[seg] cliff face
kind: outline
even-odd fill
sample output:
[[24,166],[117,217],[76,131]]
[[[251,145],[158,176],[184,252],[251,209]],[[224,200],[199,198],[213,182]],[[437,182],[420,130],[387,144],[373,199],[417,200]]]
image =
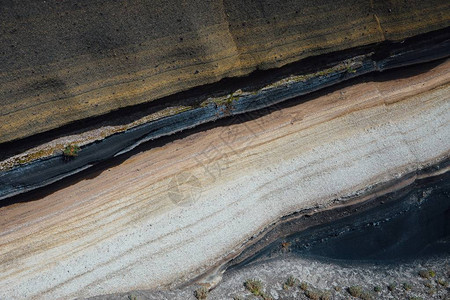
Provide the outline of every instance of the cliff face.
[[[177,286],[204,277],[204,283],[213,285],[223,269],[245,260],[285,234],[277,228],[295,231],[298,215],[329,211],[331,217],[339,207],[352,214],[353,208],[378,195],[395,192],[427,174],[433,176],[448,172],[450,153],[450,72],[450,1],[438,0],[182,0],[28,0],[0,0],[0,271],[0,298],[71,298],[141,289]],[[71,145],[81,150],[70,156],[62,151]],[[319,223],[328,220],[315,215]]]
[[450,2],[440,0],[419,1],[321,0],[247,1],[235,0],[186,1],[160,0],[110,1],[98,0],[81,3],[75,0],[61,1],[1,1],[0,6],[0,143],[18,139],[59,127],[76,120],[103,114],[116,109],[149,101],[197,86],[217,81],[226,77],[245,75],[257,69],[274,68],[310,56],[391,40],[397,40],[450,26]]
[[[109,166],[102,172],[94,172],[69,185],[49,188],[35,199],[0,207],[0,299],[70,299],[142,289],[156,289],[164,286],[185,283],[224,264],[257,241],[268,243],[266,231],[279,222],[290,221],[293,213],[311,209],[308,213],[342,207],[353,201],[363,201],[372,195],[388,193],[419,177],[421,169],[446,161],[450,156],[450,60],[437,64],[387,71],[378,77],[361,79],[350,85],[299,101],[295,100],[259,115],[251,114],[237,118],[240,122],[225,120],[217,126],[188,135],[183,138],[140,152],[119,164]],[[436,173],[448,171],[448,163],[446,168],[437,168]],[[182,299],[194,299],[192,294]]]

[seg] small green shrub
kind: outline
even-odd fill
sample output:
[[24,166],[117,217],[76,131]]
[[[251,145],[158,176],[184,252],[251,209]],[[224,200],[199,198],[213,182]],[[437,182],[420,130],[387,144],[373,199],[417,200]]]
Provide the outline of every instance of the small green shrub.
[[423,278],[428,279],[429,277],[428,271],[424,270],[420,270],[418,274],[419,274],[419,276]]
[[283,285],[283,289],[287,290],[288,289],[292,287],[296,284],[297,280],[295,277],[291,276],[289,276]]
[[247,290],[248,290],[253,294],[257,296],[260,296],[262,293],[262,283],[260,280],[254,279],[249,279],[245,281],[244,286]]
[[208,289],[205,287],[201,287],[194,291],[194,295],[197,299],[202,300],[207,299],[208,293]]
[[351,296],[359,298],[362,294],[362,288],[359,286],[352,286],[348,288],[348,292]]
[[67,158],[72,158],[78,156],[79,150],[80,152],[80,147],[76,144],[70,144],[65,147],[63,151],[63,155]]
[[356,73],[356,70],[349,66],[349,67],[346,68],[346,72],[349,73]]
[[412,288],[411,284],[407,283],[403,283],[403,286],[404,290],[408,291],[412,289]]
[[308,299],[316,300],[320,300],[320,298],[321,294],[319,292],[310,290],[306,290],[305,293],[306,297],[310,298]]
[[382,290],[380,286],[375,286],[374,289],[375,292],[378,293],[382,291],[380,290]]
[[428,279],[435,277],[436,275],[435,271],[430,269],[431,270],[423,270],[419,271],[419,276],[423,278]]
[[308,284],[306,282],[302,282],[300,285],[300,289],[304,291],[306,291],[308,288]]
[[367,292],[363,292],[360,297],[360,299],[365,300],[372,300],[372,296],[368,293]]

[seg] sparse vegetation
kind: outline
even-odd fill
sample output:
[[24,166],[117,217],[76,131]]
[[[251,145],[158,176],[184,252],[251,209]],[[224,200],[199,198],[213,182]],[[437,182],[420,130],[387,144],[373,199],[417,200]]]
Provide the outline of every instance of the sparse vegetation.
[[372,300],[372,296],[368,293],[367,292],[363,292],[360,297],[360,299],[365,300]]
[[363,292],[361,287],[359,286],[352,286],[348,288],[348,292],[351,296],[359,298],[362,294]]
[[404,290],[408,291],[412,289],[412,288],[411,284],[407,283],[403,283],[403,286]]
[[[420,284],[416,285],[415,281],[408,281],[407,277],[403,277],[403,281],[397,281],[394,279],[386,285],[381,283],[366,286],[362,284],[344,287],[335,282],[329,289],[320,289],[309,283],[287,273],[282,281],[274,281],[275,278],[271,279],[266,283],[259,279],[255,278],[247,279],[243,284],[246,291],[242,292],[237,291],[229,296],[233,300],[255,299],[268,300],[273,300],[272,296],[269,291],[267,284],[275,284],[274,289],[280,289],[280,283],[284,290],[291,290],[292,292],[282,292],[279,299],[283,299],[286,297],[295,297],[303,299],[320,300],[342,299],[373,300],[381,298],[389,297],[397,299],[416,300],[430,299],[436,297],[442,298],[443,294],[447,291],[448,284],[446,280],[447,273],[441,276],[440,268],[438,274],[434,273],[435,278],[431,278],[433,274],[426,270],[426,274],[430,277],[428,280],[420,280]],[[202,287],[194,292],[195,299],[204,300],[211,298],[208,288]],[[136,300],[132,293],[128,295],[128,300]],[[386,289],[393,293],[389,294]],[[297,288],[301,289],[300,294]]]
[[433,270],[428,270],[428,272],[430,276],[430,277],[434,278],[436,275],[435,271]]
[[262,293],[262,283],[260,280],[254,279],[247,279],[244,284],[245,288],[253,294],[257,296],[260,296]]
[[346,69],[346,72],[349,73],[356,73],[356,69],[355,71],[352,67],[348,66]]
[[244,287],[253,294],[253,295],[262,297],[265,300],[272,300],[272,297],[267,294],[263,292],[262,287],[263,289],[262,283],[260,280],[254,279],[249,279],[244,282]]
[[78,156],[79,150],[80,152],[80,147],[76,144],[72,144],[68,145],[64,148],[63,153],[64,157],[68,158],[72,158]]
[[435,271],[431,270],[422,270],[420,271],[419,272],[419,276],[423,278],[428,279],[435,277],[436,275]]
[[363,300],[371,300],[372,298],[372,297],[369,292],[364,292],[363,288],[360,286],[352,286],[347,289],[347,290],[350,295],[354,297],[359,298]]
[[201,287],[194,291],[194,296],[198,299],[200,300],[207,299],[208,293],[208,289],[205,287]]
[[308,299],[316,300],[320,300],[321,294],[319,292],[311,290],[306,290],[305,293],[306,297],[310,298]]
[[242,90],[238,90],[233,93],[226,96],[219,97],[215,98],[209,98],[201,103],[200,102],[200,107],[205,107],[209,105],[210,103],[214,103],[216,106],[220,106],[224,105],[228,107],[231,107],[232,103],[239,100],[243,95],[243,94]]
[[427,279],[429,278],[429,274],[427,270],[420,270],[418,274],[419,274],[420,277]]
[[294,277],[293,276],[289,276],[283,285],[283,289],[287,290],[288,289],[292,287],[296,284],[298,280]]
[[437,282],[438,284],[446,288],[448,285],[448,284],[445,280],[441,278],[442,279],[438,279]]
[[306,291],[308,288],[308,284],[306,282],[302,282],[299,287],[300,287],[301,290]]
[[329,300],[333,297],[332,296],[331,292],[327,291],[326,291],[322,293],[320,297],[320,300]]
[[396,283],[391,283],[388,285],[388,289],[391,293],[392,292],[396,289],[397,285]]

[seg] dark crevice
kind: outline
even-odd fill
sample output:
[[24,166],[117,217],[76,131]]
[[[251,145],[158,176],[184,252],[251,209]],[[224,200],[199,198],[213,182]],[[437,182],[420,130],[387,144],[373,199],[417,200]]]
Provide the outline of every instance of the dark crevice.
[[[372,262],[389,264],[429,257],[444,255],[450,253],[450,172],[441,175],[420,179],[401,189],[363,202],[310,214],[301,213],[296,218],[290,217],[265,233],[258,242],[245,249],[242,254],[228,264],[228,271],[288,254],[347,262]],[[449,166],[450,161],[446,161],[433,168]]]

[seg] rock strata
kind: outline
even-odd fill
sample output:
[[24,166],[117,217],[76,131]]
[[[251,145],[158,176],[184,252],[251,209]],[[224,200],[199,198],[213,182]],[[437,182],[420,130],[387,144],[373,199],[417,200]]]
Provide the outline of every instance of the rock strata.
[[365,80],[328,92],[304,102],[291,102],[263,115],[241,115],[239,122],[230,120],[228,126],[213,127],[131,156],[120,164],[29,202],[18,203],[0,208],[0,298],[63,298],[84,297],[132,290],[161,288],[188,282],[203,274],[211,272],[238,255],[261,233],[285,216],[306,209],[332,209],[333,204],[365,195],[376,187],[449,159],[450,142],[449,60],[436,64],[382,73],[388,80]]
[[[424,36],[425,40],[418,42],[411,39],[404,44],[396,45],[389,49],[390,53],[387,57],[382,57],[384,47],[374,52],[363,51],[362,54],[334,62],[311,73],[296,73],[295,67],[292,73],[259,87],[239,89],[225,96],[214,97],[200,96],[189,106],[164,108],[131,123],[114,126],[105,126],[93,131],[63,138],[41,146],[1,162],[0,168],[7,171],[0,173],[0,200],[47,185],[86,169],[100,162],[130,151],[142,143],[179,132],[183,130],[230,116],[234,116],[262,109],[274,109],[274,105],[295,97],[307,94],[344,81],[373,72],[379,72],[423,62],[431,61],[447,56],[450,52],[450,36],[445,33],[428,36]],[[81,140],[82,149],[76,159],[66,160],[63,155],[64,146],[70,143],[78,144]]]

